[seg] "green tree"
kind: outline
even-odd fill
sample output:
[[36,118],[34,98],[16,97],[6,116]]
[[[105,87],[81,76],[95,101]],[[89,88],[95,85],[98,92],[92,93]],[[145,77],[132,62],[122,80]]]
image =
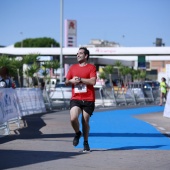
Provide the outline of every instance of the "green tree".
[[137,69],[139,70],[134,70],[132,71],[133,79],[138,81],[142,81],[145,80],[146,76],[146,71],[145,70],[141,70]]
[[50,73],[50,77],[47,77],[48,74],[47,69],[54,69],[52,70],[56,69],[56,71],[59,67],[60,69],[60,63],[56,60],[52,61],[45,61],[43,65],[42,65],[44,68],[44,70],[42,74],[43,74],[44,78],[44,83],[45,81],[46,80],[51,79],[51,75]]
[[[0,67],[5,66],[9,69],[9,73],[11,77],[18,77],[18,81],[21,88],[21,81],[20,77],[23,76],[23,73],[25,74],[24,77],[25,76],[27,83],[29,87],[35,85],[37,81],[38,85],[40,82],[37,73],[39,71],[40,67],[38,63],[38,59],[36,58],[40,55],[36,54],[32,54],[24,56],[19,60],[14,57],[10,57],[5,55],[2,55],[0,58]],[[48,61],[44,62],[43,66],[46,68],[44,73],[43,74],[46,79],[48,73],[46,71],[47,68],[52,69],[57,69],[60,67],[60,63],[56,60],[54,61]],[[23,67],[25,69],[23,72]],[[30,83],[30,79],[32,80]],[[24,65],[25,63],[25,67]]]
[[60,45],[58,42],[51,38],[47,37],[43,37],[41,38],[32,38],[24,39],[24,40],[20,42],[16,42],[14,45],[14,47],[59,47]]
[[7,56],[6,55],[2,55],[0,58],[0,67],[4,66],[8,68],[9,70],[10,66],[10,58]]
[[37,61],[38,59],[37,60],[38,54],[30,54],[25,56],[24,56],[22,61],[24,65],[25,64],[31,64]]
[[133,70],[132,72],[133,80],[136,81],[134,80],[139,81],[139,77],[140,71],[138,70]]
[[[27,82],[29,87],[32,86],[34,86],[36,84],[34,79],[32,78],[35,77],[36,77],[37,81],[37,85],[39,82],[37,75],[33,75],[39,70],[39,67],[37,63],[35,61],[33,64],[28,67],[25,71],[26,72],[24,72],[27,77]],[[32,79],[31,84],[29,80],[29,79]]]
[[0,58],[0,67],[4,66],[8,68],[9,72],[9,74],[11,77],[12,78],[17,78],[19,83],[19,86],[21,86],[21,83],[20,76],[22,73],[22,64],[23,66],[22,60],[19,60],[13,57],[5,56],[7,55],[2,55]]
[[114,68],[116,68],[118,72],[118,76],[120,79],[120,70],[122,66],[122,63],[120,61],[116,61],[114,65]]
[[[24,56],[22,61],[23,65],[22,69],[24,70],[24,78],[26,79],[28,86],[29,87],[34,85],[35,83],[35,81],[33,77],[36,77],[37,81],[38,84],[39,82],[37,75],[33,75],[38,71],[39,68],[39,65],[37,64],[38,58],[37,60],[38,54],[30,54],[25,56]],[[31,83],[30,81],[31,78]]]
[[99,78],[102,79],[106,80],[105,79],[107,78],[105,72],[100,72],[99,74]]
[[142,81],[144,81],[146,77],[146,70],[140,70],[140,77]]
[[11,57],[4,55],[3,54],[0,58],[0,67],[4,66],[8,68],[10,76],[13,77],[17,75],[17,68],[21,67],[20,66],[20,62]]
[[126,87],[126,86],[128,82],[128,78],[131,77],[132,69],[127,66],[122,66],[120,69],[120,73],[122,76],[121,75],[123,82],[124,86]]
[[20,88],[21,86],[21,75],[23,75],[23,71],[22,67],[23,69],[23,64],[22,60],[15,58],[11,58],[11,68],[13,71],[11,75],[15,77],[17,77],[19,85]]
[[103,70],[105,73],[105,74],[109,76],[110,86],[111,87],[113,87],[112,79],[112,75],[114,71],[114,67],[112,65],[108,65],[104,67]]

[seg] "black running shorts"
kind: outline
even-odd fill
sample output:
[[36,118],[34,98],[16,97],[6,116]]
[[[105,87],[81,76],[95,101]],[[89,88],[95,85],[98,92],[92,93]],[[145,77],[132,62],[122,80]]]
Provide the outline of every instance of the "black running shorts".
[[70,109],[75,106],[79,107],[79,109],[80,107],[82,111],[83,110],[89,114],[91,116],[95,108],[95,102],[91,101],[76,100],[71,100],[70,103]]

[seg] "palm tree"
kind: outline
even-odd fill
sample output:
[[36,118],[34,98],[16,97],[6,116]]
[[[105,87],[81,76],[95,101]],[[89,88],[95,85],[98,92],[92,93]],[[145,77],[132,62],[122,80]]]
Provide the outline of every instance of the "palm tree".
[[146,77],[146,70],[140,70],[140,77],[142,81],[144,81]]
[[0,67],[4,66],[8,68],[9,68],[10,60],[8,56],[4,55],[3,54],[0,58]]
[[100,79],[104,79],[105,81],[106,77],[106,76],[105,72],[101,72],[100,71],[99,76]]
[[140,70],[133,70],[132,73],[133,79],[137,81],[139,81]]
[[111,89],[113,86],[112,79],[112,75],[114,71],[114,67],[112,65],[108,65],[104,67],[103,70],[105,73],[105,74],[109,76],[110,85]]
[[36,54],[30,54],[23,57],[23,63],[26,64],[30,64],[36,62],[37,62],[38,59],[36,58],[40,55]]
[[120,74],[122,75],[124,87],[126,87],[128,82],[128,78],[131,74],[132,73],[132,69],[126,66],[122,66],[120,69]]
[[15,58],[4,55],[3,54],[0,58],[0,67],[4,66],[8,68],[9,72],[9,76],[10,74],[11,78],[16,77],[17,73],[17,69],[20,68],[21,68],[22,64],[22,62],[15,60]]
[[[44,81],[48,79],[47,75],[48,77],[48,73],[47,69],[54,69],[52,70],[56,69],[56,71],[59,67],[60,69],[60,63],[56,60],[54,61],[47,61],[43,63],[45,64],[41,65],[44,67],[44,70],[42,74],[43,74],[44,78],[45,79],[42,81],[46,82]],[[51,78],[51,73],[49,78],[50,80]]]
[[12,73],[13,76],[15,77],[17,75],[19,86],[20,88],[21,86],[21,79],[20,78],[23,73],[22,66],[23,68],[23,64],[22,60],[17,60],[16,58],[12,58],[10,62],[11,62],[11,68],[13,72]]
[[[39,70],[39,68],[38,64],[34,62],[31,66],[26,69],[24,73],[26,74],[27,78],[27,82],[29,87],[34,85],[35,83],[33,78],[35,73]],[[32,80],[32,84],[30,84],[29,78],[33,79]],[[37,84],[39,82],[37,77]]]
[[[25,76],[26,74],[26,80],[29,87],[30,85],[30,81],[29,83],[30,76],[33,81],[33,78],[32,78],[35,72],[36,73],[38,71],[38,67],[37,63],[36,63],[38,59],[37,60],[38,54],[31,54],[24,56],[22,62],[24,67],[24,63],[26,68],[24,71]],[[33,66],[30,65],[34,64],[33,65]],[[38,82],[38,77],[37,80]]]
[[122,63],[120,61],[116,61],[114,65],[114,68],[116,68],[118,72],[118,76],[120,79],[120,70],[122,66]]
[[102,81],[101,84],[101,85],[105,85],[105,81],[107,77],[106,76],[105,72],[99,72],[98,78]]

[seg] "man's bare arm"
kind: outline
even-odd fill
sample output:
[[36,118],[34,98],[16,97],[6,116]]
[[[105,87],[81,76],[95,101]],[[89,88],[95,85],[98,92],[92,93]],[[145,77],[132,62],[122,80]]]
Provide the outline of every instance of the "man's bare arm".
[[73,78],[68,80],[69,79],[66,79],[65,84],[66,86],[72,84],[76,84],[80,83],[80,81],[79,77],[76,76],[74,77]]
[[78,77],[76,76],[71,79],[69,81],[67,78],[65,82],[66,86],[72,84],[85,83],[83,84],[90,85],[95,85],[96,83],[96,77],[93,77],[89,79]]
[[95,85],[96,83],[96,77],[93,77],[89,79],[84,78],[80,78],[80,81],[85,84],[90,85]]

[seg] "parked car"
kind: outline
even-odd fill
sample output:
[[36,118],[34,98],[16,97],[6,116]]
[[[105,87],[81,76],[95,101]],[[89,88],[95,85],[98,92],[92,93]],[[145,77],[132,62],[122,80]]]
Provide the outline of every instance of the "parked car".
[[123,80],[121,79],[115,79],[111,82],[113,82],[113,86],[124,87]]
[[143,83],[143,87],[144,89],[148,89],[151,88],[152,89],[159,88],[160,84],[158,81],[144,81]]
[[55,87],[56,88],[50,88],[49,92],[49,96],[52,100],[63,99],[70,99],[72,95],[72,86],[70,85],[71,86],[66,86],[64,82],[60,83],[57,83]]
[[159,88],[160,84],[158,81],[144,81],[142,82],[130,82],[128,85],[128,87],[134,89],[135,88],[148,89],[152,89]]
[[46,80],[45,83],[47,89],[52,88],[54,88],[56,85],[56,79],[49,79],[51,80]]

